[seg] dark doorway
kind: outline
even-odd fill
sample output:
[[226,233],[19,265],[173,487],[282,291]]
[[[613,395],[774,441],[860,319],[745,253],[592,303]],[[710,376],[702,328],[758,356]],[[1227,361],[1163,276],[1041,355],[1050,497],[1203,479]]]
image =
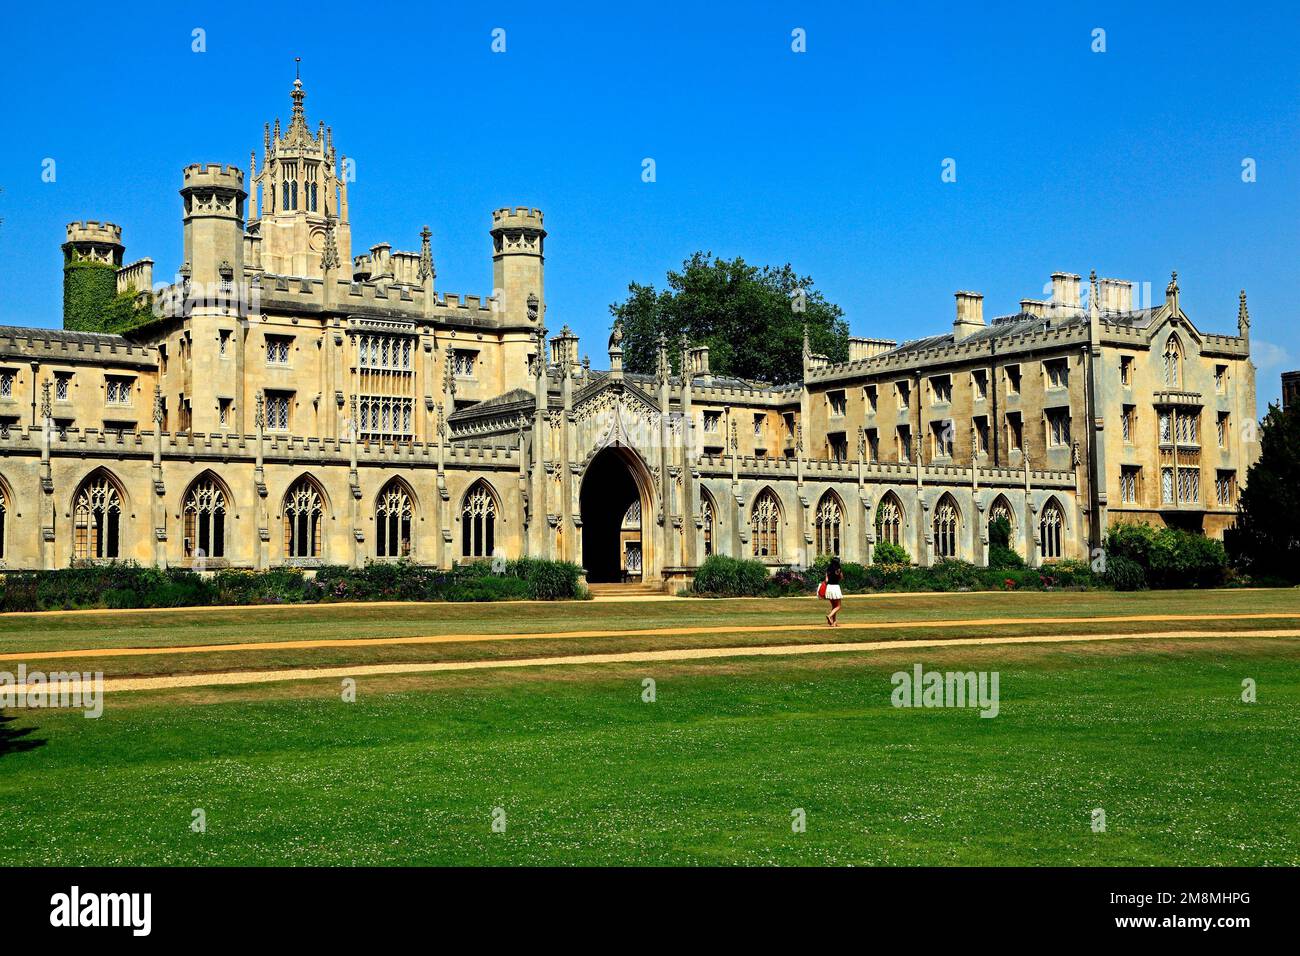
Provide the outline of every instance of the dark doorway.
[[589,466],[583,480],[580,495],[583,559],[588,581],[592,583],[620,582],[624,580],[621,558],[621,535],[623,520],[630,506],[639,499],[639,490],[622,453],[612,448],[606,448],[597,454]]

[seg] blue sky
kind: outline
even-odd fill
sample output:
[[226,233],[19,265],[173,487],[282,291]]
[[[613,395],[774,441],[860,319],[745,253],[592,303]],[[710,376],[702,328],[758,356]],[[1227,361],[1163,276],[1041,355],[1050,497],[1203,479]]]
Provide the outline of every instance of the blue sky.
[[[358,160],[351,200],[354,253],[380,241],[415,250],[421,225],[432,226],[440,290],[490,294],[489,211],[502,205],[536,205],[546,212],[548,326],[569,323],[598,354],[613,302],[632,280],[656,282],[697,248],[762,264],[791,262],[846,311],[854,334],[901,339],[948,329],[957,288],[984,292],[986,317],[1011,312],[1057,269],[1149,282],[1158,297],[1176,267],[1185,310],[1202,329],[1232,331],[1240,287],[1250,295],[1261,410],[1279,394],[1279,371],[1300,365],[1297,265],[1300,260],[1300,13],[1283,3],[828,4],[652,3],[612,11],[599,4],[317,4],[60,6],[57,15],[27,3],[9,9],[1,42],[0,151],[0,323],[59,325],[62,229],[72,219],[108,219],[124,226],[128,259],[151,256],[161,279],[180,263],[180,169],[196,160],[246,164],[266,121],[288,116],[294,56],[301,56],[309,122],[331,123],[339,150]],[[491,52],[492,29],[506,30],[506,53]],[[807,53],[791,51],[793,29],[806,30]],[[940,181],[945,158],[956,160],[957,182]],[[1244,158],[1256,160],[1257,182],[1242,182]],[[206,31],[206,53],[191,52],[195,28]],[[1095,28],[1105,29],[1106,53],[1091,52]],[[655,159],[657,182],[640,179],[646,157]],[[56,160],[56,182],[40,179],[46,158]]]

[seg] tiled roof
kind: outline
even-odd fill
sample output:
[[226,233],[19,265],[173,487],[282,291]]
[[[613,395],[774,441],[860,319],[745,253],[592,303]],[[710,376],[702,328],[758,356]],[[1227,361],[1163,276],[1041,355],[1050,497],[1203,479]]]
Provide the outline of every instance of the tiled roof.
[[[1019,313],[1014,315],[996,318],[990,325],[969,334],[962,341],[963,345],[1027,334],[1047,328],[1058,329],[1068,328],[1084,324],[1088,320],[1086,315],[1078,314],[1062,319],[1053,319],[1028,313]],[[901,344],[889,354],[923,351],[928,349],[954,344],[954,334],[948,333],[911,340]]]

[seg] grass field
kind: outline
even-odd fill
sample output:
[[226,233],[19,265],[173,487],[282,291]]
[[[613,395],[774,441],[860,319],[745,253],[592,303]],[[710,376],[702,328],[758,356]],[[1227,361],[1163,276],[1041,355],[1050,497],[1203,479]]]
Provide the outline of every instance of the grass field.
[[[893,640],[899,646],[870,652],[360,676],[355,704],[343,701],[338,679],[112,693],[98,721],[74,711],[9,710],[0,724],[0,864],[1226,864],[1300,864],[1300,761],[1300,638],[1245,636],[1233,632],[1300,628],[1300,594],[1293,591],[895,596],[849,600],[845,621],[881,625],[870,630],[812,628],[821,606],[808,600],[248,609],[0,617],[0,667],[94,670],[121,677],[401,662],[484,661],[635,650]],[[998,671],[1001,713],[984,720],[972,709],[899,709],[891,706],[891,674],[919,663],[936,670]],[[909,649],[916,639],[1142,633],[1204,631],[1197,637]],[[440,643],[276,649],[277,641],[445,636]],[[1094,621],[1100,617],[1247,614],[1276,617],[1188,621]],[[123,655],[114,650],[254,643],[256,649]],[[1258,702],[1241,702],[1243,678],[1258,682]],[[47,656],[71,648],[96,654],[65,661]],[[206,833],[189,829],[195,808],[206,812]],[[1095,807],[1106,810],[1105,833],[1090,826]],[[791,832],[794,810],[806,813],[806,833]],[[643,679],[656,681],[656,701],[642,701]],[[1050,623],[986,623],[1006,619],[1051,619]]]

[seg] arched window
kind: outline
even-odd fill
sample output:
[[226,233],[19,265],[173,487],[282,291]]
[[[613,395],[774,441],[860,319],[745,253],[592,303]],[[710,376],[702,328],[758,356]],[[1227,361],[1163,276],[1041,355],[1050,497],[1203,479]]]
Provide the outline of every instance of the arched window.
[[8,498],[2,485],[0,487],[0,560],[4,560],[5,550]]
[[877,540],[901,546],[902,542],[903,510],[900,502],[894,492],[889,492],[882,499],[876,513],[876,524]]
[[[1013,547],[1015,525],[1014,514],[1006,497],[999,494],[988,511],[988,525],[989,541],[991,545],[996,546]],[[999,522],[1005,522],[1006,541],[999,540],[997,529]]]
[[376,557],[408,557],[412,550],[412,530],[413,508],[411,496],[406,485],[395,478],[387,484],[380,493],[376,503],[375,522]]
[[322,554],[322,527],[324,515],[324,499],[318,487],[311,479],[304,477],[291,487],[284,498],[284,544],[286,558],[319,558]]
[[88,477],[77,493],[74,517],[74,557],[79,560],[115,559],[119,556],[122,507],[121,495],[116,485],[103,473]]
[[780,548],[779,544],[781,515],[779,503],[774,493],[769,489],[764,489],[755,499],[751,515],[751,534],[754,557],[780,560]]
[[1182,351],[1180,342],[1176,335],[1171,335],[1167,343],[1163,354],[1164,368],[1164,380],[1167,387],[1179,389],[1181,380],[1181,367]]
[[933,524],[935,554],[942,559],[956,558],[957,548],[959,517],[957,507],[951,496],[944,494],[935,509]]
[[822,497],[818,505],[815,521],[817,556],[828,555],[841,556],[841,527],[843,519],[843,509],[839,498],[834,492],[828,491]]
[[282,210],[290,210],[290,185],[287,178],[283,181],[282,192]]
[[714,553],[715,518],[715,510],[712,498],[707,492],[701,489],[701,500],[700,504],[701,526],[703,541],[703,556],[708,557]]
[[220,485],[209,477],[201,477],[192,484],[184,500],[183,513],[184,554],[187,558],[224,557],[224,535],[227,512],[226,494]]
[[497,516],[497,508],[495,496],[486,482],[480,480],[474,483],[466,494],[462,506],[462,555],[466,557],[492,557],[495,547],[495,527]]
[[624,569],[628,574],[640,574],[642,570],[642,544],[640,536],[642,521],[642,503],[637,497],[629,506],[623,518],[621,526],[621,547],[623,551]]
[[1040,553],[1043,560],[1053,560],[1061,558],[1063,554],[1063,537],[1062,532],[1064,521],[1063,511],[1055,499],[1051,499],[1044,507],[1040,515],[1039,529],[1040,533]]

